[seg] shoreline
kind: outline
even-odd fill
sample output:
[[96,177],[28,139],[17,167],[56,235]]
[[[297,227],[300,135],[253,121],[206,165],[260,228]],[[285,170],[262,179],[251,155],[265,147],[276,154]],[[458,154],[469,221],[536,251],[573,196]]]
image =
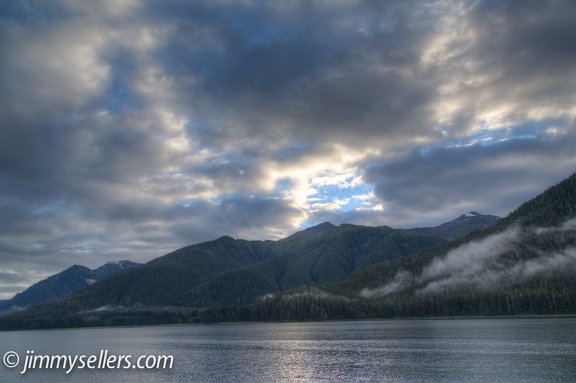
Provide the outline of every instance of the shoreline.
[[438,320],[442,321],[457,320],[493,320],[524,319],[572,319],[576,318],[576,313],[571,314],[516,315],[500,316],[453,316],[431,317],[407,317],[385,318],[342,319],[313,320],[295,321],[239,321],[235,322],[191,323],[177,323],[155,324],[148,325],[104,326],[71,327],[53,328],[17,329],[0,330],[0,334],[3,333],[29,331],[47,331],[70,330],[91,330],[114,329],[147,328],[170,327],[199,326],[226,325],[226,326],[237,325],[280,324],[300,324],[323,323],[354,322],[393,321],[429,321]]

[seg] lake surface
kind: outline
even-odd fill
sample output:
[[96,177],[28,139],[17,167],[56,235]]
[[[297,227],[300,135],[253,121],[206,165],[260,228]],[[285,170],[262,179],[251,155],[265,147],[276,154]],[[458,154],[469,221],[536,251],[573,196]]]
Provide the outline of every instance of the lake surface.
[[[0,332],[0,353],[8,364],[16,362],[14,355],[5,355],[9,351],[17,352],[20,364],[10,369],[0,362],[0,382],[216,382],[447,382],[576,382],[576,318],[537,319],[398,320],[300,323],[275,323],[57,330],[13,332]],[[79,368],[79,362],[68,375],[65,368],[34,368],[20,374],[26,364],[26,357],[32,358],[38,355],[86,355],[94,355],[110,363],[109,369],[105,365]],[[154,359],[145,359],[150,356],[169,355],[173,357],[173,368],[138,369],[134,364],[139,356],[145,356],[140,366],[153,365]],[[118,361],[119,355],[130,355],[130,365],[124,360]]]

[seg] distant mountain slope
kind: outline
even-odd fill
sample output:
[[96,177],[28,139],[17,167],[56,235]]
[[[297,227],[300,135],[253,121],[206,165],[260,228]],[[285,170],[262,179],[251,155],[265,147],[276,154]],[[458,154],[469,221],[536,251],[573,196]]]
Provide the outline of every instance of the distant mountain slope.
[[142,265],[140,264],[125,260],[117,262],[110,262],[96,269],[92,270],[83,266],[75,265],[63,271],[33,285],[24,291],[15,295],[14,297],[6,301],[0,302],[0,310],[12,307],[22,307],[34,304],[63,298],[80,289],[120,271],[129,269]]
[[413,233],[424,234],[435,236],[448,240],[456,239],[466,235],[474,231],[484,229],[495,225],[502,218],[491,215],[483,215],[473,211],[462,215],[455,219],[435,227],[417,228],[406,230]]
[[136,304],[151,305],[164,305],[175,296],[200,284],[205,283],[226,271],[251,265],[262,261],[274,254],[272,251],[273,241],[256,241],[236,240],[226,235],[215,240],[185,247],[151,261],[139,268],[112,276],[103,281],[94,284],[74,294],[70,300],[79,306],[87,308],[92,308],[107,305],[132,305]]

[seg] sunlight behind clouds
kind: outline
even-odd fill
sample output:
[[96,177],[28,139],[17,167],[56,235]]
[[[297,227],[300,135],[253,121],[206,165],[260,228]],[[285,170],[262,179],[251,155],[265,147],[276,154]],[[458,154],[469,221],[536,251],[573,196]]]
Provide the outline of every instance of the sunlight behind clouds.
[[179,247],[225,235],[250,239],[278,239],[314,223],[324,222],[409,227],[441,224],[469,210],[504,216],[525,200],[575,171],[576,51],[574,43],[576,6],[573,1],[542,1],[531,3],[467,1],[393,2],[331,1],[320,2],[212,1],[95,1],[53,0],[30,2],[10,0],[0,3],[0,93],[4,96],[0,108],[0,180],[4,188],[0,203],[0,257],[16,269],[21,264],[59,271],[74,262],[95,268],[109,260],[145,261]]

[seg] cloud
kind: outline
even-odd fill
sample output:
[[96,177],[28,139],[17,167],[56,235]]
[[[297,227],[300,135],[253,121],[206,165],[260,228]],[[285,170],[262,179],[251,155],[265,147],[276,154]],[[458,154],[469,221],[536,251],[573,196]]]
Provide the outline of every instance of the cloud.
[[305,225],[325,221],[397,226],[437,225],[470,210],[502,215],[573,171],[575,81],[573,77],[576,53],[569,37],[574,35],[575,6],[570,0],[523,4],[511,1],[496,3],[462,1],[404,2],[340,1],[336,2],[196,1],[61,1],[24,2],[12,0],[0,3],[0,178],[3,192],[0,198],[0,234],[2,270],[35,269],[31,282],[78,262],[92,268],[114,259],[145,261],[178,247],[224,235],[264,239],[285,237]]
[[499,264],[500,259],[506,252],[513,251],[519,244],[522,228],[514,227],[503,232],[489,236],[481,240],[471,242],[451,251],[444,257],[435,259],[423,270],[418,279],[426,285],[419,291],[423,293],[436,293],[463,286],[474,286],[486,289],[501,286],[498,282],[499,274],[509,271]]
[[374,289],[364,288],[360,293],[360,297],[371,298],[376,298],[383,297],[390,294],[400,292],[406,289],[413,281],[413,277],[411,272],[405,270],[401,270],[396,274],[391,282],[383,286]]
[[[364,288],[358,295],[368,298],[379,298],[413,289],[417,295],[444,294],[457,290],[473,289],[490,290],[503,288],[527,281],[531,278],[552,273],[575,273],[576,249],[566,238],[574,234],[576,217],[555,227],[531,227],[525,228],[515,225],[502,232],[490,235],[482,239],[470,242],[451,250],[447,254],[433,258],[418,274],[405,270],[399,270],[387,284],[374,288]],[[547,243],[551,237],[558,250],[546,251],[539,248],[538,243]]]
[[316,203],[312,205],[312,208],[316,210],[327,211],[337,211],[341,209],[340,205],[333,203]]
[[[408,23],[413,16],[403,7],[380,10],[386,23],[398,20],[391,30],[377,17],[363,17],[373,10],[369,5],[313,6],[300,2],[289,11],[259,5],[217,9],[212,9],[207,17],[201,12],[203,20],[187,20],[177,24],[174,32],[180,37],[167,47],[171,53],[179,52],[175,60],[190,63],[178,70],[198,80],[198,87],[181,87],[183,100],[193,98],[202,105],[197,114],[202,121],[214,121],[214,113],[222,118],[220,135],[199,136],[203,143],[214,145],[213,138],[227,140],[256,135],[281,138],[296,137],[305,141],[347,143],[365,135],[378,140],[384,131],[407,135],[426,128],[426,100],[432,97],[433,89],[415,76],[418,48],[429,32],[430,25],[414,25],[405,29],[399,26],[404,19]],[[194,5],[194,10],[179,9],[192,15],[198,6]],[[213,64],[209,72],[205,67],[207,62]],[[362,15],[362,21],[355,21],[356,15]]]
[[[325,299],[344,301],[347,302],[351,299],[345,296],[331,294],[323,291],[313,287],[311,287],[304,291],[288,294],[282,294],[282,299],[287,301],[300,298]],[[269,298],[273,298],[273,294],[268,294],[263,298],[265,299]]]
[[172,216],[174,221],[169,227],[169,232],[184,242],[193,243],[199,242],[204,238],[215,238],[225,234],[236,238],[261,239],[278,237],[298,223],[302,217],[302,211],[291,206],[290,201],[241,195],[235,195],[226,198],[218,202],[194,201],[184,208],[176,208]]
[[[465,245],[450,252],[443,258],[436,258],[430,265],[425,268],[419,277],[419,282],[423,287],[418,290],[417,294],[434,294],[445,293],[453,289],[473,287],[488,290],[504,287],[527,280],[535,276],[555,272],[575,272],[574,263],[576,259],[576,248],[568,246],[556,252],[547,253],[541,252],[534,258],[524,259],[511,263],[505,257],[506,253],[518,249],[522,238],[543,231],[536,229],[526,229],[527,233],[516,227],[499,234],[490,236],[483,240]],[[566,230],[563,226],[552,230],[557,232]]]
[[[450,211],[455,217],[458,212],[476,210],[504,216],[510,211],[510,206],[527,200],[535,196],[534,190],[543,190],[565,178],[546,169],[563,169],[564,174],[569,174],[576,164],[573,157],[568,154],[575,142],[572,136],[546,137],[546,132],[538,132],[539,138],[512,138],[492,143],[475,143],[468,145],[438,145],[427,148],[418,148],[402,157],[368,167],[363,176],[365,182],[373,184],[375,193],[382,201],[386,201],[386,206],[390,215],[396,217],[400,225],[402,221],[411,222],[413,216],[433,224],[437,213]],[[525,168],[526,164],[532,164],[531,177],[526,177]]]

